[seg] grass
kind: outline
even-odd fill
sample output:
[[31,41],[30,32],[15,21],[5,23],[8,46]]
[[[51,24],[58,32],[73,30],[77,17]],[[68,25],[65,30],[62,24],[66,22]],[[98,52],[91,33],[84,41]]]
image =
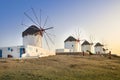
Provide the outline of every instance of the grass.
[[108,59],[107,57],[99,56],[86,56],[62,55],[56,55],[58,56],[53,56],[41,58],[27,59],[0,59],[0,80],[120,80],[120,58],[118,57],[112,57],[112,59]]

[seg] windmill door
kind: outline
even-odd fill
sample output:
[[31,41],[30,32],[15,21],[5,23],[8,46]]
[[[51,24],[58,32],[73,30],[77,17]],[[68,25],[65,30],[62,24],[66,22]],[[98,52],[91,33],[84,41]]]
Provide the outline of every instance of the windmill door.
[[2,50],[0,50],[0,58],[2,58]]

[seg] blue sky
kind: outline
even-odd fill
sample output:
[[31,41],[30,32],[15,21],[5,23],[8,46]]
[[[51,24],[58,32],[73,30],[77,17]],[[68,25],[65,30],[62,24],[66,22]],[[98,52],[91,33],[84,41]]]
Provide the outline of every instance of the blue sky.
[[[120,48],[119,50],[120,44],[120,36],[119,38],[120,33],[119,30],[120,30],[119,26],[120,27],[120,2],[119,0],[0,0],[0,29],[0,47],[7,46],[21,45],[22,43],[22,38],[21,34],[23,30],[27,28],[28,27],[22,26],[21,27],[21,22],[24,16],[24,12],[32,7],[36,10],[42,9],[45,14],[49,16],[52,22],[52,23],[55,27],[55,32],[56,38],[55,42],[56,44],[56,48],[63,48],[64,40],[69,36],[75,34],[75,30],[79,28],[79,29],[81,32],[81,39],[88,39],[89,41],[89,37],[91,34],[94,38],[94,42],[100,41],[101,42],[107,44],[107,47],[114,53],[120,53]],[[26,22],[27,25],[30,22]]]

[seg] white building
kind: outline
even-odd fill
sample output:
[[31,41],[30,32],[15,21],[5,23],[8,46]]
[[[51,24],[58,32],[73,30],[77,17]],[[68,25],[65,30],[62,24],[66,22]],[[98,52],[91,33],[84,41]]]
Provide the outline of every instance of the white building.
[[43,49],[43,48],[36,47],[34,46],[28,45],[26,46],[19,46],[5,47],[0,48],[0,58],[19,58],[32,57],[42,57],[46,56],[55,55],[55,52]]
[[0,58],[7,58],[9,57],[14,58],[29,57],[42,57],[46,56],[55,55],[55,51],[46,50],[42,48],[42,40],[43,34],[41,30],[40,32],[40,29],[33,25],[31,26],[24,31],[23,31],[22,35],[23,39],[23,46],[19,46],[7,47],[0,48]]
[[69,49],[71,53],[72,52],[78,52],[79,50],[79,41],[73,37],[71,36],[69,36],[64,42],[64,47],[65,49]]
[[81,45],[81,50],[82,52],[86,52],[90,51],[91,53],[91,44],[87,41],[85,40]]
[[98,42],[98,43],[95,44],[94,49],[95,53],[98,54],[104,53],[103,50],[103,45],[102,44]]
[[0,58],[17,58],[22,57],[23,52],[24,54],[25,48],[22,46],[14,46],[10,47],[4,47],[0,48],[0,54],[1,54]]

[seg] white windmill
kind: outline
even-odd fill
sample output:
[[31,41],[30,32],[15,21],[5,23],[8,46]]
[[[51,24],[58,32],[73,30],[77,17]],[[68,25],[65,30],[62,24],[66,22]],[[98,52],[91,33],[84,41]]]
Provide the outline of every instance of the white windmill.
[[94,53],[94,45],[97,44],[93,41],[95,41],[95,37],[92,36],[94,35],[90,35],[89,37],[91,49],[91,52]]
[[[29,27],[24,31],[23,31],[22,35],[23,39],[23,45],[25,46],[29,45],[41,48],[43,48],[43,46],[46,47],[47,47],[48,50],[54,49],[54,43],[53,39],[54,35],[53,35],[47,31],[51,31],[49,30],[53,29],[53,27],[49,25],[47,25],[49,17],[47,15],[46,17],[42,22],[41,9],[39,12],[39,16],[41,17],[38,17],[38,16],[33,8],[31,8],[31,9],[25,12],[24,13],[25,17],[27,17],[27,19],[33,24],[29,26],[28,26],[22,22],[22,25]],[[43,40],[44,37],[44,42]],[[44,24],[43,22],[44,20]],[[46,46],[44,45],[46,44]],[[48,28],[45,28],[46,27]],[[36,51],[37,53],[37,50]]]
[[81,30],[80,32],[79,27],[76,31],[75,29],[75,34],[72,35],[76,38],[77,42],[77,47],[76,47],[78,52],[81,52],[81,44],[84,40],[85,42],[85,39],[82,39]]

